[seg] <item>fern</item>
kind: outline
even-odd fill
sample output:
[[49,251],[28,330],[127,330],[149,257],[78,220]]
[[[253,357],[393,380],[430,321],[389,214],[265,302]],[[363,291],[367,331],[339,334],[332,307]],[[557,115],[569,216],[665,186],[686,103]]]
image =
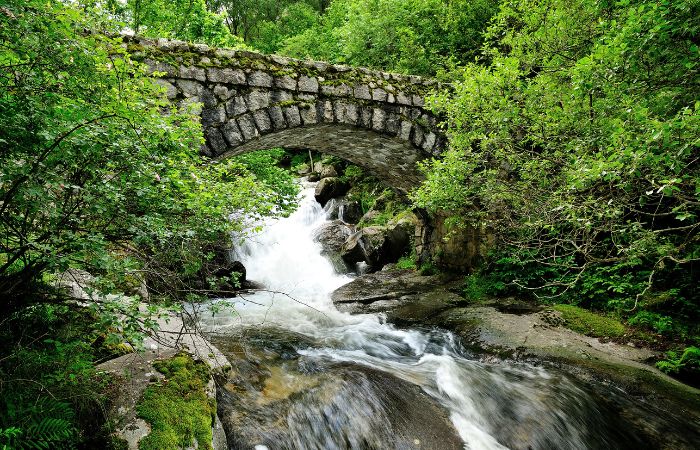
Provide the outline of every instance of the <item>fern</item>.
[[73,423],[74,413],[70,404],[48,397],[43,397],[34,403],[21,403],[21,406],[8,404],[8,415],[3,422],[13,424],[8,428],[0,429],[0,450],[11,449],[42,450],[69,448],[76,437],[77,431]]

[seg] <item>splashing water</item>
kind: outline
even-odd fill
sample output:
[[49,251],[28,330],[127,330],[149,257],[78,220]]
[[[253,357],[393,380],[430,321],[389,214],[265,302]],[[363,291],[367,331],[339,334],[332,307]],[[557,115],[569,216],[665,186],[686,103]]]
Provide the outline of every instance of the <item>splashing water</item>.
[[[281,365],[267,371],[263,389],[251,382],[247,389],[261,391],[251,405],[251,415],[264,415],[261,409],[270,402],[261,400],[263,393],[298,403],[306,401],[303,395],[292,396],[290,392],[318,383],[298,369],[289,370],[291,360],[316,367],[314,374],[333,367],[361,367],[385,373],[416,386],[448,412],[449,419],[466,449],[535,448],[577,449],[592,448],[622,448],[619,442],[610,442],[610,428],[614,425],[589,394],[565,377],[530,365],[509,363],[488,364],[472,359],[451,333],[433,330],[401,330],[385,323],[380,315],[352,315],[337,311],[330,299],[331,292],[351,280],[349,276],[335,273],[331,263],[321,255],[321,245],[313,241],[313,231],[326,220],[324,212],[313,196],[314,184],[305,183],[298,210],[289,217],[268,223],[260,233],[248,239],[237,248],[237,258],[246,266],[248,279],[263,283],[268,290],[233,299],[219,300],[235,308],[210,315],[202,314],[202,327],[218,337],[215,343],[231,341],[242,330],[281,330],[304,344],[297,345]],[[373,448],[367,435],[370,424],[363,422],[359,425],[352,404],[372,402],[371,396],[359,389],[348,389],[340,400],[345,406],[323,420],[317,416],[299,419],[300,409],[292,405],[286,415],[290,433],[289,442],[262,443],[274,448]],[[263,340],[263,353],[288,354],[277,346],[272,348],[270,333]],[[390,421],[375,411],[385,410],[379,400],[374,407],[376,421]],[[344,422],[336,416],[355,414]],[[328,406],[321,405],[319,410],[328,412]],[[305,411],[317,410],[303,404]],[[267,415],[282,414],[271,409]],[[629,442],[630,448],[637,448],[637,443]],[[355,439],[362,432],[364,441]],[[428,448],[443,448],[429,443]],[[332,440],[341,433],[342,439]]]

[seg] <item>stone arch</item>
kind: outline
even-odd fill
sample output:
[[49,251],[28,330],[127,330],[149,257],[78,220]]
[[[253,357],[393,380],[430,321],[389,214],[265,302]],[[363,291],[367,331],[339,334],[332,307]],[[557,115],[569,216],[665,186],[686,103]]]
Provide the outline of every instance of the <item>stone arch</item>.
[[212,158],[272,147],[307,148],[333,154],[365,167],[394,187],[407,191],[421,181],[415,162],[438,153],[446,141],[437,126],[437,118],[424,107],[426,95],[437,85],[434,80],[311,61],[304,61],[243,51],[212,49],[207,46],[163,39],[153,40],[125,36],[125,46],[134,58],[139,58],[160,75],[159,82],[165,87],[169,99],[177,104],[196,103],[201,105],[200,115],[206,143],[201,151]]

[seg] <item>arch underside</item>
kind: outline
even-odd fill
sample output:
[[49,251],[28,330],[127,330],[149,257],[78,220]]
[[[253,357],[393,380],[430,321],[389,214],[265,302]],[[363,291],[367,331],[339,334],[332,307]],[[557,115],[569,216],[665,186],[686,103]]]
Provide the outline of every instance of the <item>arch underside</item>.
[[391,187],[407,192],[416,187],[422,179],[415,163],[428,156],[404,140],[359,127],[345,124],[326,123],[286,129],[260,136],[239,146],[227,150],[220,157],[233,156],[253,151],[279,147],[289,149],[308,149],[342,158],[364,168]]

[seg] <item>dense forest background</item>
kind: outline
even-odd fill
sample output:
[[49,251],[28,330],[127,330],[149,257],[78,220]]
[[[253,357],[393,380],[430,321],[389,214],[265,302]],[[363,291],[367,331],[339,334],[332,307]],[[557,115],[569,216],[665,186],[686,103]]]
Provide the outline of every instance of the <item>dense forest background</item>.
[[87,446],[99,437],[94,424],[109,381],[95,373],[94,363],[118,351],[121,341],[136,342],[158,310],[141,311],[131,303],[105,298],[87,308],[76,308],[51,287],[57,273],[76,267],[92,273],[101,292],[130,292],[146,277],[154,303],[199,298],[216,286],[216,246],[233,231],[244,232],[245,222],[228,219],[234,213],[252,218],[290,212],[297,189],[290,174],[276,166],[284,152],[275,151],[219,162],[208,161],[199,156],[202,134],[192,112],[171,109],[138,63],[131,60],[114,36],[126,29],[145,36],[166,37],[441,78],[451,89],[434,93],[429,105],[443,117],[450,144],[440,159],[422,165],[427,181],[410,196],[414,207],[452,214],[454,227],[480,227],[498,238],[479,270],[465,278],[465,299],[475,302],[486,296],[517,296],[580,306],[621,321],[633,332],[617,338],[638,339],[668,351],[659,368],[689,378],[700,366],[700,237],[700,1],[629,0],[298,0],[0,0],[0,280],[2,353],[0,357],[0,446],[23,440],[28,448]]

